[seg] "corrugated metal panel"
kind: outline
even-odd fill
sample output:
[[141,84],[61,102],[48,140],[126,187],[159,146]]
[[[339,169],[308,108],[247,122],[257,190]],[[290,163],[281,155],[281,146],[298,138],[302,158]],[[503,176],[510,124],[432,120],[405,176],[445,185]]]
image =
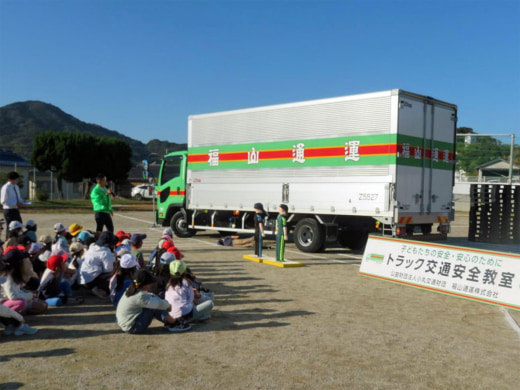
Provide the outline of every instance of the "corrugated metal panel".
[[378,96],[356,100],[347,99],[343,101],[336,99],[322,102],[314,101],[307,104],[291,104],[254,110],[249,109],[197,116],[191,116],[191,135],[188,146],[198,146],[234,143],[243,143],[269,140],[274,141],[278,140],[323,138],[355,134],[385,133],[390,131],[391,109],[391,96]]

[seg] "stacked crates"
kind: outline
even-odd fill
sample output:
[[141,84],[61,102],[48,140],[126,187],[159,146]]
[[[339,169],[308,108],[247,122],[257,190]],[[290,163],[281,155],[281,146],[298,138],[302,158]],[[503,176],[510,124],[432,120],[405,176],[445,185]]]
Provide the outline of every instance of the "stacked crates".
[[470,191],[471,205],[469,219],[469,225],[468,240],[473,241],[501,244],[520,244],[520,185],[486,184],[472,184]]

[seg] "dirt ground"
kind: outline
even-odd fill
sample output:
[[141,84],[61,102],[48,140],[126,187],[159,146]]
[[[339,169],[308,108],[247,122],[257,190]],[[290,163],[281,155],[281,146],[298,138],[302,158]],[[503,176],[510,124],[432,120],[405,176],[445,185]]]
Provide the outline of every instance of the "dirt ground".
[[[188,333],[170,334],[155,321],[147,335],[128,335],[121,332],[115,322],[114,310],[110,304],[88,295],[83,305],[51,308],[47,314],[27,317],[28,323],[40,331],[34,336],[7,337],[0,331],[0,389],[194,389],[517,389],[519,385],[520,337],[516,327],[505,319],[509,313],[500,308],[363,277],[358,275],[361,254],[342,249],[334,249],[318,254],[305,254],[288,245],[287,258],[303,262],[305,267],[283,269],[242,259],[252,250],[216,247],[217,235],[198,234],[192,238],[174,240],[185,255],[185,261],[215,294],[215,307],[210,321],[197,324]],[[146,233],[145,252],[150,252],[158,239],[163,228],[151,226],[151,212],[119,212],[114,219],[116,230]],[[92,214],[45,214],[23,215],[37,221],[40,233],[51,233],[53,224],[78,222],[93,229],[94,223]],[[467,216],[455,222],[454,245],[467,233]],[[520,321],[519,313],[511,312],[512,318]]]

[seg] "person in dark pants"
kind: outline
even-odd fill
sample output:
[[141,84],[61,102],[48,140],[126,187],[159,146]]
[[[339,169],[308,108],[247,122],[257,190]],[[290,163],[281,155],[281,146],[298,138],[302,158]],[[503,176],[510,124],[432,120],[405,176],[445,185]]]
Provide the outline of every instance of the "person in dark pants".
[[111,190],[107,188],[107,180],[105,174],[97,174],[96,179],[97,185],[91,190],[91,200],[95,214],[96,228],[96,237],[99,237],[105,225],[106,229],[113,233],[114,229],[112,218],[113,214],[111,199],[112,194]]
[[254,206],[255,213],[254,221],[255,231],[254,235],[255,239],[255,253],[259,258],[262,256],[262,252],[263,238],[265,238],[264,224],[266,213],[263,207],[263,203],[255,203]]
[[284,204],[280,204],[278,208],[279,215],[276,220],[276,260],[282,262],[284,261],[285,243],[288,239],[287,221],[288,207]]
[[23,206],[23,201],[21,197],[18,185],[19,179],[19,173],[12,171],[7,174],[7,182],[2,187],[0,193],[0,199],[3,209],[3,214],[7,225],[6,232],[6,241],[9,234],[9,225],[11,221],[17,221],[22,222],[21,213],[20,215],[19,207]]

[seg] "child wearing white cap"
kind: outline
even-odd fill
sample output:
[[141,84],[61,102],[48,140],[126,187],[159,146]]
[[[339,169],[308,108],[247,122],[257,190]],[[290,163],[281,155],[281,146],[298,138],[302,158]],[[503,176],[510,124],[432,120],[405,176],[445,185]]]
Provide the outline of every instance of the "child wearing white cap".
[[140,267],[135,257],[131,253],[126,253],[121,256],[120,260],[114,263],[114,270],[109,284],[110,290],[110,298],[115,308],[117,308],[118,303],[125,291],[132,283],[135,277],[135,273]]
[[69,241],[68,241],[66,236],[67,234],[67,230],[63,223],[59,222],[54,225],[54,231],[56,234],[54,241],[54,245],[53,245],[52,249],[57,251],[61,250],[68,253],[69,251]]
[[7,242],[5,246],[6,248],[12,246],[17,246],[17,241],[18,237],[22,235],[24,226],[21,222],[17,221],[12,221],[9,223],[8,230],[9,230],[7,238]]

